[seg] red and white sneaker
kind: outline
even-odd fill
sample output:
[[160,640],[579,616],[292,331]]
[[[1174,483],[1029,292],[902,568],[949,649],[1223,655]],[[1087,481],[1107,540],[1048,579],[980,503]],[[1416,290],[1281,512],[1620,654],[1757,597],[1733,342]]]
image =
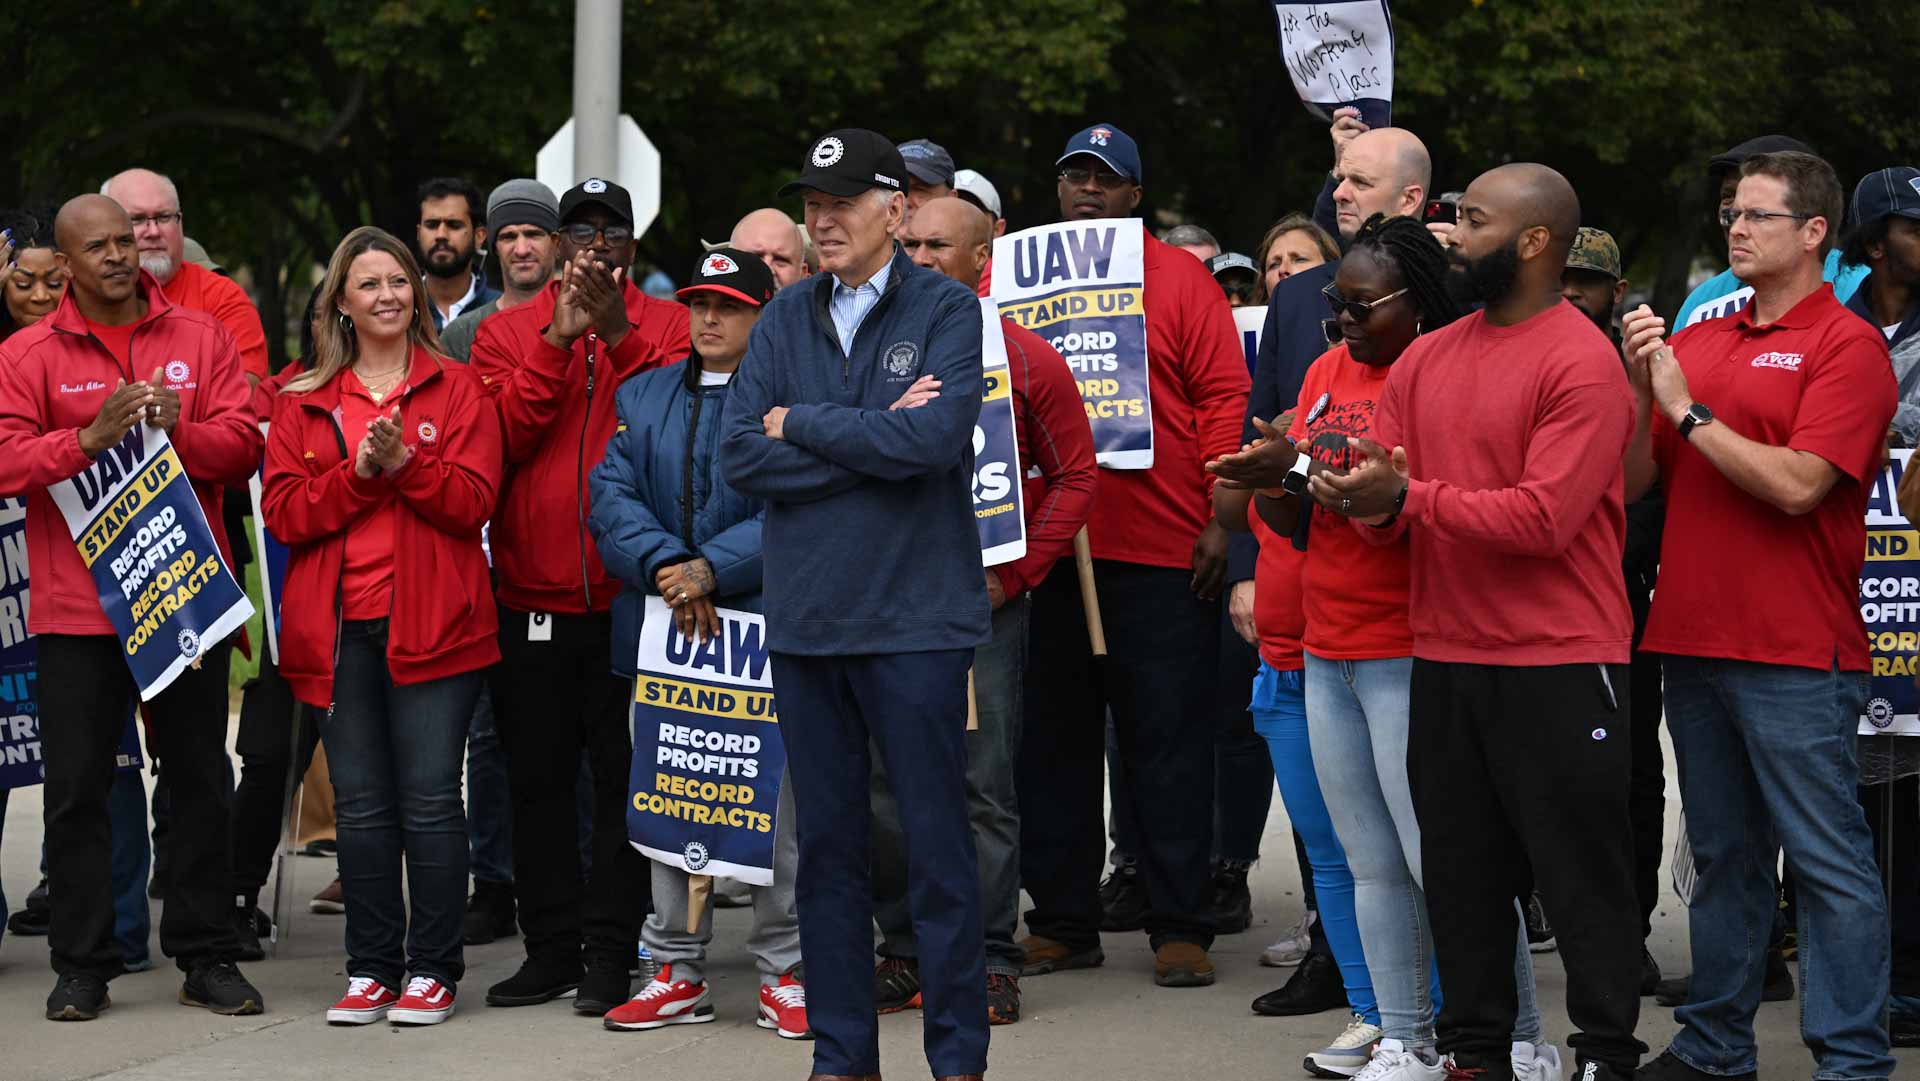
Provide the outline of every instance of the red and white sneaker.
[[431,977],[415,976],[409,980],[406,991],[388,1012],[388,1020],[393,1024],[426,1025],[437,1024],[447,1019],[455,1011],[455,994],[452,988]]
[[648,1030],[670,1025],[712,1022],[715,1018],[707,985],[674,978],[671,964],[661,966],[659,973],[632,999],[605,1014],[602,1022],[608,1030],[625,1031]]
[[346,995],[328,1009],[326,1019],[330,1025],[362,1025],[376,1022],[386,1017],[398,998],[395,992],[372,977],[351,977]]
[[772,986],[762,985],[760,989],[760,1014],[756,1022],[759,1027],[775,1030],[780,1037],[788,1039],[806,1039],[812,1037],[807,1016],[804,985],[790,973],[781,976],[778,985]]

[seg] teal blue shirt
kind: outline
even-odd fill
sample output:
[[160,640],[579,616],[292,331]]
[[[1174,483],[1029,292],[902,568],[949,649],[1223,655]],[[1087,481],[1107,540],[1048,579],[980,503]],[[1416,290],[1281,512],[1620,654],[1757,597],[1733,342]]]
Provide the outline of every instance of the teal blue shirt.
[[[1698,322],[1738,312],[1744,308],[1753,295],[1753,289],[1740,281],[1729,268],[1714,276],[1693,290],[1687,297],[1679,313],[1670,325],[1674,332]],[[1833,285],[1836,299],[1844,306],[1870,271],[1867,266],[1841,266],[1839,254],[1836,250],[1828,253],[1824,268],[1824,278]]]

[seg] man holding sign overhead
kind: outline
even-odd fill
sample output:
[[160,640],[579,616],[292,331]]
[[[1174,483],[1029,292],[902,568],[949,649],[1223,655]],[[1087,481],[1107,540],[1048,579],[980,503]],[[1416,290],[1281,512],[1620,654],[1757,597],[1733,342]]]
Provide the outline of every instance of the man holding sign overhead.
[[[124,971],[113,935],[108,790],[128,704],[138,692],[133,667],[173,655],[179,671],[148,700],[154,749],[172,780],[176,832],[161,925],[162,948],[187,975],[180,1001],[229,1014],[260,1013],[264,1000],[234,966],[224,748],[229,649],[223,635],[196,636],[161,622],[164,638],[124,639],[105,604],[123,609],[148,597],[132,575],[164,546],[172,546],[146,582],[201,582],[210,594],[231,581],[224,531],[209,532],[207,521],[219,521],[222,488],[244,482],[258,464],[262,448],[234,340],[213,317],[174,306],[139,265],[133,226],[118,203],[90,194],[67,202],[56,221],[56,238],[71,287],[54,313],[0,347],[0,458],[9,462],[0,495],[28,495],[28,556],[35,575],[29,629],[39,637],[39,680],[49,871],[59,893],[49,933],[52,963],[60,978],[47,1004],[50,1020],[87,1020],[109,1006],[105,982]],[[95,572],[114,557],[87,565],[52,491],[70,486],[78,499],[112,490],[137,470],[150,497],[112,532],[88,533],[106,552],[124,552],[148,528],[159,537],[124,572],[127,594],[100,589]],[[177,507],[166,495],[169,479],[146,470],[173,460],[181,467],[196,499]],[[152,607],[170,613],[193,602],[183,583]]]
[[[973,437],[982,402],[981,313],[972,290],[910,261],[891,239],[906,215],[906,165],[892,142],[868,129],[840,129],[811,143],[802,175],[782,191],[803,194],[806,224],[826,272],[780,292],[764,308],[726,402],[719,461],[737,490],[767,501],[763,553],[767,633],[798,818],[798,901],[817,1079],[877,1075],[879,1054],[872,979],[869,868],[871,745],[885,762],[906,825],[914,929],[920,945],[926,1055],[936,1078],[978,1078],[985,1070],[988,1039],[982,919],[974,846],[966,815],[966,683],[975,648],[989,639],[989,612],[972,501]],[[939,396],[913,409],[889,409],[923,375],[940,382]]]
[[1156,982],[1166,987],[1211,985],[1212,902],[1213,712],[1227,539],[1210,517],[1210,480],[1202,461],[1237,450],[1249,379],[1229,305],[1201,262],[1147,235],[1135,213],[1142,198],[1140,154],[1132,139],[1113,125],[1095,124],[1072,136],[1058,162],[1061,223],[998,239],[994,293],[1003,314],[1034,331],[1062,352],[1078,383],[1104,471],[1087,526],[1114,671],[1107,679],[1091,657],[1075,570],[1060,565],[1034,590],[1033,654],[1020,777],[1023,883],[1033,898],[1025,971],[1030,975],[1102,963],[1098,882],[1104,849],[1101,791],[1105,772],[1104,714],[1111,707],[1127,783],[1117,814],[1136,820],[1150,910],[1145,923],[1156,953]]

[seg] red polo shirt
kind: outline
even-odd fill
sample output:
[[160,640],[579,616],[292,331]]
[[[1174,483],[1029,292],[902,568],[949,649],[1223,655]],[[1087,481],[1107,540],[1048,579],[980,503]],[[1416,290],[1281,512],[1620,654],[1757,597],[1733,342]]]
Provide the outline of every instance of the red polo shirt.
[[1642,647],[1649,651],[1826,669],[1837,661],[1843,671],[1868,671],[1870,653],[1858,603],[1859,576],[1864,562],[1866,483],[1879,466],[1898,393],[1882,335],[1839,304],[1825,283],[1772,324],[1755,326],[1751,307],[1686,328],[1670,339],[1693,398],[1713,410],[1716,423],[1757,442],[1813,453],[1842,473],[1822,503],[1807,515],[1792,516],[1740,490],[1662,417],[1653,420],[1654,454],[1668,495],[1660,577]]

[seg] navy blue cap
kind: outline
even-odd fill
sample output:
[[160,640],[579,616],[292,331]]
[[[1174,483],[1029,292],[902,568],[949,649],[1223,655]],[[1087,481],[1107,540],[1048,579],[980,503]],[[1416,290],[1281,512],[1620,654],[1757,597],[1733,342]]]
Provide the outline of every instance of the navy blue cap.
[[1059,165],[1075,155],[1088,154],[1096,156],[1114,170],[1138,184],[1143,183],[1139,153],[1135,142],[1130,136],[1111,124],[1095,124],[1081,131],[1069,139],[1062,154],[1055,162]]
[[1877,171],[1862,178],[1854,191],[1850,215],[1851,221],[1856,227],[1870,225],[1893,215],[1920,221],[1920,169],[1910,166],[1896,166]]
[[950,154],[944,147],[925,139],[915,139],[899,144],[897,148],[901,155],[906,169],[912,176],[929,185],[944,185],[950,187],[954,186],[956,175],[955,164]]

